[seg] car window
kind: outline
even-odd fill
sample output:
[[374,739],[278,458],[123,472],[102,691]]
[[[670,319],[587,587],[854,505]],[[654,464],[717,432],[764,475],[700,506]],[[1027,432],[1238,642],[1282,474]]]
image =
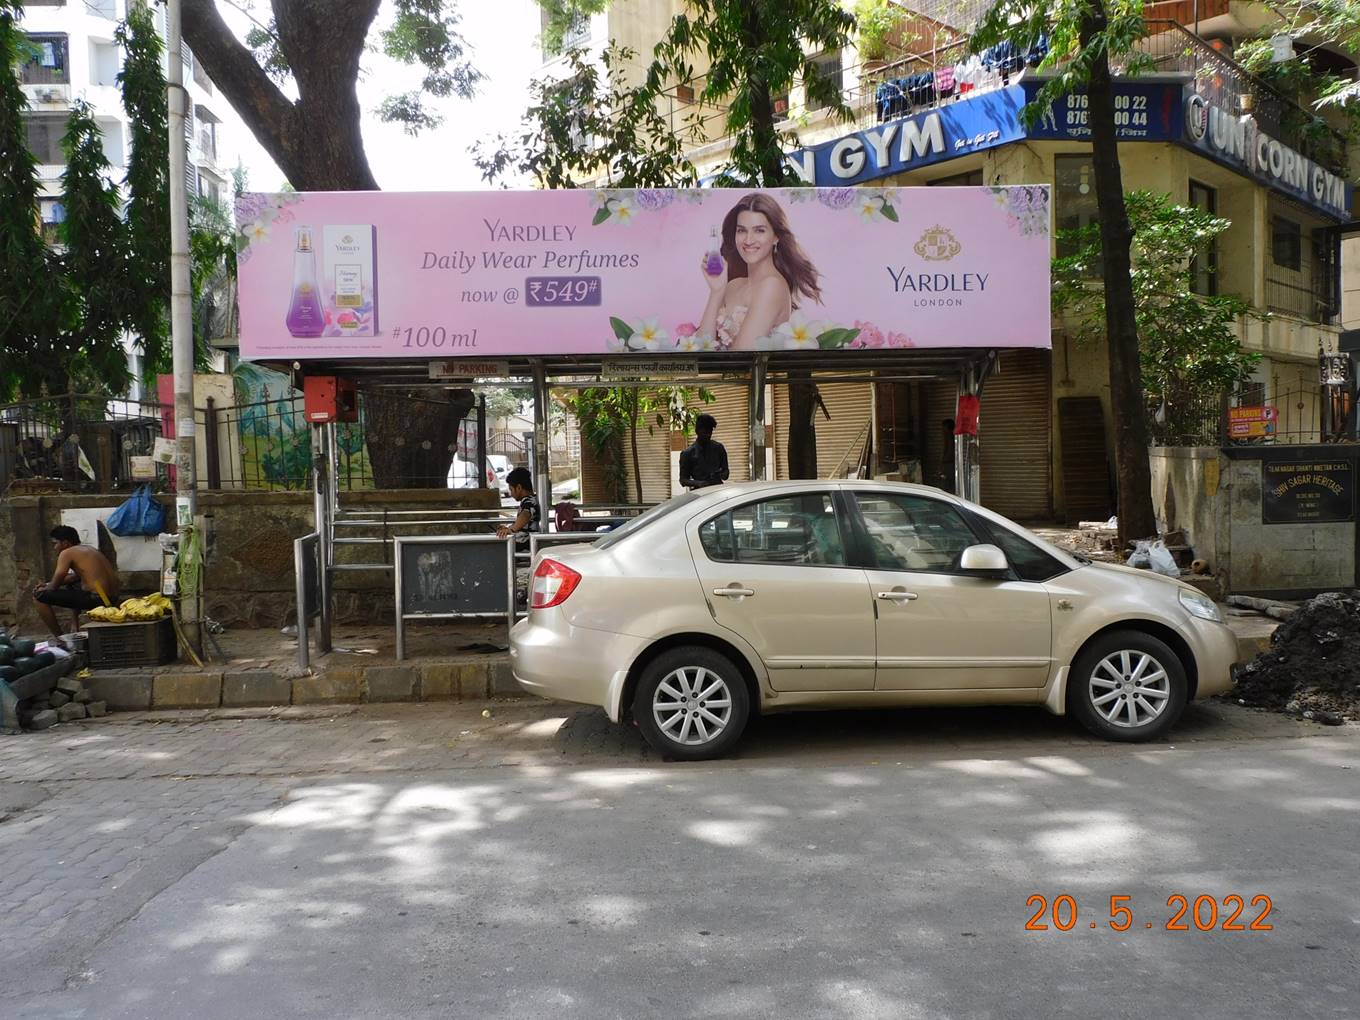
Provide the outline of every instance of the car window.
[[879,569],[947,573],[959,572],[959,561],[963,550],[977,543],[978,539],[961,514],[945,501],[915,495],[894,493],[855,493],[855,499],[868,536],[872,564]]
[[607,548],[632,535],[674,512],[683,508],[697,497],[699,491],[695,491],[676,496],[647,510],[641,514],[607,533],[605,537],[595,542],[596,548]]
[[1018,534],[998,524],[974,514],[974,520],[995,545],[1003,550],[1016,574],[1024,580],[1038,582],[1047,580],[1067,571],[1068,567],[1042,549]]
[[844,543],[832,495],[828,493],[806,493],[754,502],[724,513],[700,526],[700,539],[706,555],[714,561],[798,565],[844,566],[846,562]]

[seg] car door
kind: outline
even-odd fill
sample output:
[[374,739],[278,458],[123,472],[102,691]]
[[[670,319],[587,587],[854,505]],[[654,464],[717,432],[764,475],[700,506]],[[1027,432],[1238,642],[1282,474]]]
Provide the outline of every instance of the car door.
[[873,690],[875,666],[875,622],[864,570],[848,565],[841,517],[831,489],[767,497],[723,510],[693,527],[690,539],[703,594],[717,626],[740,635],[761,656],[776,691],[820,691]]
[[871,596],[876,609],[876,690],[939,690],[1040,688],[1045,684],[1052,668],[1050,599],[1044,585],[1010,576],[1001,578],[968,575],[958,566],[964,548],[991,540],[978,535],[954,503],[914,493],[860,491],[853,494],[853,524],[862,541]]

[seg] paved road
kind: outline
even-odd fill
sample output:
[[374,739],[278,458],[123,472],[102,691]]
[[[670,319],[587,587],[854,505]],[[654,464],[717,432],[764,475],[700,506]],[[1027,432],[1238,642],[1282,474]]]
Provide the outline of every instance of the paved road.
[[[1345,1017],[1360,1011],[1360,727],[1331,730],[1222,705],[1193,708],[1171,743],[1133,748],[1095,743],[1039,712],[992,710],[812,715],[763,721],[740,760],[706,765],[665,765],[596,712],[530,702],[493,705],[421,705],[259,713],[140,716],[0,741],[0,1017],[980,1017],[1057,1016]],[[1166,931],[1171,895],[1272,897],[1268,932]],[[1055,929],[1051,903],[1067,893],[1079,912],[1070,932]],[[1048,898],[1048,931],[1025,932],[1031,894]],[[1130,896],[1131,930],[1110,930],[1110,896]]]

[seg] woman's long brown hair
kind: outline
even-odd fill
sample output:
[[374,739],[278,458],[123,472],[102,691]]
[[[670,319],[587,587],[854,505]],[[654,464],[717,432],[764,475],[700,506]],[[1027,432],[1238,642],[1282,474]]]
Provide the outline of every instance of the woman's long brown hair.
[[801,294],[821,304],[820,273],[799,246],[791,230],[786,216],[780,204],[772,197],[764,193],[754,192],[742,197],[727,214],[722,225],[722,254],[727,263],[729,280],[746,277],[748,273],[747,266],[736,247],[735,234],[739,214],[745,210],[763,214],[772,228],[778,243],[772,255],[773,263],[790,288],[792,308],[798,308]]

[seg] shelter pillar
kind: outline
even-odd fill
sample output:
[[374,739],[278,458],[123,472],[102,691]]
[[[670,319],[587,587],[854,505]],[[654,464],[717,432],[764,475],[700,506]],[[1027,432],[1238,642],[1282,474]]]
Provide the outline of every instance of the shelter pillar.
[[551,477],[549,467],[549,390],[544,363],[540,360],[534,360],[533,367],[534,429],[533,434],[535,488],[545,521],[549,518],[548,511],[552,503]]

